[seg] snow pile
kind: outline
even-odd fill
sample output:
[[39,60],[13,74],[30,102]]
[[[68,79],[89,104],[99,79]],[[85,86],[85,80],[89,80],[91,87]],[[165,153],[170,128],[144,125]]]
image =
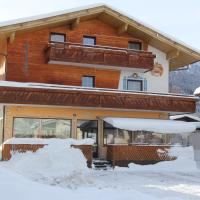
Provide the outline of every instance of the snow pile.
[[4,162],[5,166],[22,175],[30,178],[33,180],[52,185],[58,185],[62,186],[75,187],[82,184],[85,185],[90,182],[87,177],[89,170],[87,166],[86,159],[82,153],[81,150],[71,147],[71,144],[82,144],[87,141],[76,141],[72,139],[61,140],[55,139],[49,139],[48,143],[45,147],[40,149],[34,153],[30,152],[22,153],[13,153],[11,160]]
[[94,140],[91,138],[89,138],[78,140],[70,138],[68,139],[63,139],[53,138],[49,139],[37,138],[11,138],[4,142],[4,144],[54,144],[59,142],[60,143],[64,144],[65,146],[68,145],[68,146],[73,145],[92,145],[94,144]]
[[[192,147],[186,147],[176,146],[172,148],[171,148],[169,152],[169,155],[178,157],[176,158],[178,159],[171,161],[166,161],[160,162],[156,164],[150,165],[138,165],[133,163],[129,164],[129,168],[130,170],[139,171],[145,171],[164,172],[162,171],[169,172],[189,172],[198,171],[197,167],[196,169],[196,164],[194,160],[194,156],[193,149]],[[118,167],[117,170],[119,169]]]

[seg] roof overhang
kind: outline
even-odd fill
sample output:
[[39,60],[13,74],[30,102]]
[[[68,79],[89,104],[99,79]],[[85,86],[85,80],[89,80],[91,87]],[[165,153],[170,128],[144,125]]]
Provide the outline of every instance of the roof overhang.
[[22,32],[34,29],[40,29],[47,26],[57,26],[63,24],[71,24],[74,20],[78,19],[82,21],[94,18],[97,18],[109,24],[114,27],[118,28],[126,25],[128,34],[132,34],[140,39],[145,40],[150,45],[166,53],[169,60],[169,64],[171,70],[185,66],[200,60],[200,52],[189,46],[151,27],[128,15],[109,6],[102,4],[94,5],[80,8],[47,14],[18,20],[0,23],[0,33],[8,36],[14,32],[14,33],[18,34]]

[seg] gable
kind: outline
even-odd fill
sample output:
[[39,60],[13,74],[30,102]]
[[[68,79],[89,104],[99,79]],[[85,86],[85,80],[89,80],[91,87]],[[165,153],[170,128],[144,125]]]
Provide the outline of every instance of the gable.
[[119,30],[124,28],[125,32],[131,35],[133,35],[149,44],[154,47],[166,53],[169,60],[170,69],[178,68],[196,62],[200,60],[200,52],[164,34],[124,14],[120,12],[105,5],[101,5],[97,6],[92,6],[85,8],[74,10],[68,11],[64,11],[60,13],[55,13],[51,15],[25,20],[18,22],[5,23],[1,26],[0,24],[0,30],[2,34],[6,34],[9,38],[13,32],[16,33],[30,30],[31,29],[37,29],[43,27],[50,27],[59,25],[64,23],[67,25],[74,25],[78,21],[84,21],[90,19],[94,19],[98,18]]

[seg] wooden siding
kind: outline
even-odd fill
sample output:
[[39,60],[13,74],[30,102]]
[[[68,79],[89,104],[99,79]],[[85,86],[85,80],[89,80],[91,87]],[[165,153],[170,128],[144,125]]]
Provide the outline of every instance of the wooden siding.
[[0,34],[0,80],[5,80],[5,67],[6,63],[7,49],[7,38],[4,36]]
[[[16,34],[14,42],[12,44],[8,44],[8,62],[6,76],[6,80],[12,81],[31,82],[36,82],[57,84],[72,85],[81,85],[81,75],[92,75],[96,76],[96,87],[114,88],[118,87],[120,71],[108,70],[101,70],[93,68],[85,68],[68,66],[58,65],[51,65],[45,63],[45,56],[44,49],[49,41],[50,34],[51,32],[66,33],[67,41],[69,42],[82,43],[83,35],[89,35],[96,36],[97,45],[112,46],[112,47],[127,48],[128,44],[128,41],[142,41],[129,35],[125,33],[120,36],[118,34],[117,29],[114,28],[97,19],[92,20],[84,21],[80,23],[78,27],[72,30],[65,24],[61,26],[52,28],[47,27],[40,30],[36,30],[24,33]],[[143,42],[143,49],[146,50],[147,48],[147,43]]]
[[16,87],[12,87],[0,86],[0,103],[7,104],[41,105],[62,106],[83,107],[98,108],[121,109],[128,109],[156,111],[181,112],[195,112],[197,98],[193,97],[181,96],[177,96],[158,94],[151,94],[139,92],[129,92],[114,90],[86,89],[70,87],[66,87],[63,89],[56,88],[52,89],[46,88]]
[[[153,164],[162,161],[167,161],[176,159],[176,157],[170,156],[168,155],[168,151],[170,147],[171,146],[165,145],[159,146],[155,146],[131,145],[107,145],[107,160],[111,161],[113,166],[117,165],[118,166],[126,166],[130,163],[143,164]],[[156,151],[161,150],[164,152],[160,153]]]
[[[42,144],[5,144],[3,145],[2,156],[2,160],[5,161],[10,160],[12,153],[18,152],[19,153],[23,153],[28,151],[35,152],[39,149],[44,147],[46,145]],[[81,150],[87,161],[88,168],[92,166],[92,145],[73,145],[74,148],[77,148]]]

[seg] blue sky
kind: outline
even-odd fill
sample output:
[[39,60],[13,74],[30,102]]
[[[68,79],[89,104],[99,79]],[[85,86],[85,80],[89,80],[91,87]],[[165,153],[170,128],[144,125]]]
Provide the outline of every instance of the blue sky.
[[138,0],[84,0],[0,0],[0,21],[5,21],[18,18],[27,17],[35,15],[47,13],[55,11],[63,10],[97,3],[105,3],[114,7],[154,27],[198,49],[200,49],[200,0]]

